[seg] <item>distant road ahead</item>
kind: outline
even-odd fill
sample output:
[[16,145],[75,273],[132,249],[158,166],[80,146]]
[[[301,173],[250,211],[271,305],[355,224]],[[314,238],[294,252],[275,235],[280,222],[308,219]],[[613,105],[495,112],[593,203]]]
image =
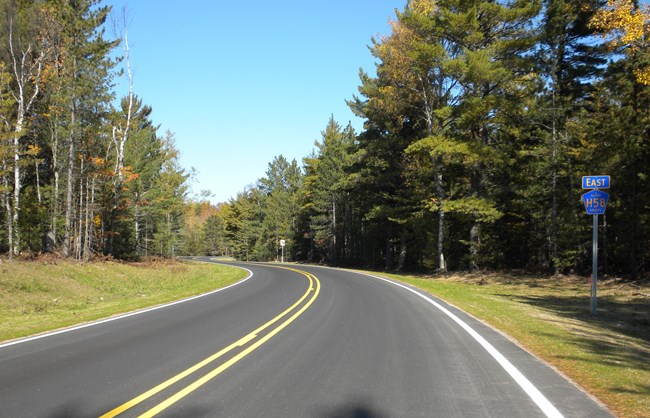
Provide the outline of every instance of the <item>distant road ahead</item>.
[[611,415],[555,372],[494,331],[436,299],[386,281],[347,271],[304,266],[241,264],[253,274],[249,279],[228,289],[182,303],[43,338],[0,347],[0,417],[88,417],[107,416],[226,417],[400,417],[607,417]]

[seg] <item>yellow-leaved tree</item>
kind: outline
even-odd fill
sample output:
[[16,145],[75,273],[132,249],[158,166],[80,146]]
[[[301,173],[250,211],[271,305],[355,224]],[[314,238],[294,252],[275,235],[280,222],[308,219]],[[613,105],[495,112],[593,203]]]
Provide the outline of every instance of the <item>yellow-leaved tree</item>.
[[[612,38],[610,42],[612,46],[624,46],[630,54],[635,54],[639,52],[648,52],[649,48],[650,32],[650,5],[646,4],[643,8],[636,1],[630,0],[608,0],[606,7],[595,14],[590,23],[592,27],[600,31],[606,36]],[[650,66],[645,66],[634,70],[637,81],[646,85],[650,85]]]

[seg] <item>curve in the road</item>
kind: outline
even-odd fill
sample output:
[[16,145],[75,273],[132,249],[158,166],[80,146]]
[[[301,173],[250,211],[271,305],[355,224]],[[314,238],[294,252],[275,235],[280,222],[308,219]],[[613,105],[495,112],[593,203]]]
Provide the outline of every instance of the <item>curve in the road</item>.
[[[104,414],[99,418],[112,418],[126,411],[166,389],[176,383],[215,362],[229,353],[237,349],[242,349],[239,353],[201,377],[139,416],[143,418],[153,417],[207,383],[257,349],[290,324],[311,306],[318,296],[320,289],[320,282],[317,277],[310,273],[292,268],[273,266],[296,272],[308,278],[309,284],[307,291],[294,303],[288,308],[272,319],[235,342],[198,363],[133,399]],[[288,316],[285,320],[274,327],[271,326]]]
[[[147,314],[129,315],[59,333],[23,344],[15,343],[0,350],[0,416],[32,417],[130,416],[165,416],[368,417],[526,417],[563,416],[567,418],[612,417],[608,411],[546,365],[491,328],[440,299],[397,282],[359,272],[302,265],[288,270],[269,264],[228,263],[233,266],[248,268],[252,277],[227,291],[171,305]],[[536,392],[543,393],[544,401],[535,400]]]
[[369,276],[402,288],[413,293],[438,309],[456,323],[484,348],[497,362],[514,380],[541,410],[548,418],[562,418],[563,416],[559,411],[541,392],[538,388],[534,385],[500,352],[481,335],[457,316],[440,304],[422,293],[400,283],[395,282],[379,276],[363,273]]

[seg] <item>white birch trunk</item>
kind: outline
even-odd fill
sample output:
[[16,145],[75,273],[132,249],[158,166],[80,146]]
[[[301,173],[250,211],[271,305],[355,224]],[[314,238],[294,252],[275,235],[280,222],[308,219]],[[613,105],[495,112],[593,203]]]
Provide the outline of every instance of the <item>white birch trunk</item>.
[[114,250],[113,245],[116,228],[116,217],[123,185],[124,157],[125,144],[128,139],[133,110],[134,95],[133,90],[133,77],[130,65],[130,60],[128,38],[127,32],[125,30],[124,41],[125,59],[129,86],[128,101],[126,120],[124,127],[113,127],[113,141],[116,146],[116,162],[114,170],[113,191],[113,206],[111,216],[108,252],[112,254]]
[[[12,210],[9,191],[9,180],[6,174],[2,176],[3,182],[4,190],[2,194],[3,199],[3,203],[5,207],[7,218],[6,216],[6,220],[8,239],[8,243],[9,247],[8,256],[10,260],[13,259],[13,227]],[[3,172],[7,173],[7,165],[6,160],[3,160]]]
[[[17,255],[20,248],[20,238],[18,226],[20,215],[20,194],[22,186],[21,159],[21,139],[25,123],[25,119],[40,91],[42,69],[46,56],[45,52],[41,51],[36,57],[32,57],[33,44],[28,44],[27,49],[19,52],[15,49],[13,38],[13,20],[9,21],[9,48],[13,73],[17,90],[12,92],[17,105],[13,141],[14,174],[12,215],[11,226],[13,243],[10,247],[10,251]],[[31,86],[32,92],[28,91]]]

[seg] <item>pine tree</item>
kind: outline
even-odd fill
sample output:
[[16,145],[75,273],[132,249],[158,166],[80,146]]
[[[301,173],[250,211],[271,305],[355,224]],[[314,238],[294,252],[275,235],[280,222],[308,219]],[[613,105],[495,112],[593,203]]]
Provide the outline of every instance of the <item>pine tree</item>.
[[290,258],[293,245],[293,231],[296,225],[298,210],[298,191],[301,187],[302,173],[295,160],[289,162],[281,155],[276,157],[268,166],[265,178],[260,179],[258,188],[266,195],[263,203],[264,215],[262,222],[262,235],[258,242],[256,254],[258,258],[280,260],[280,240],[285,240],[286,244],[285,249],[285,258]]
[[[130,255],[131,256],[146,255],[149,250],[148,245],[152,236],[155,223],[152,215],[150,195],[157,186],[158,178],[167,157],[176,158],[173,153],[169,154],[165,152],[165,140],[157,136],[157,129],[151,120],[152,107],[143,104],[142,100],[135,95],[131,104],[127,96],[121,100],[121,107],[119,111],[115,109],[111,114],[113,118],[126,119],[131,106],[129,140],[125,144],[123,162],[119,162],[119,153],[116,141],[112,141],[111,156],[108,161],[111,167],[106,167],[110,174],[107,179],[103,205],[114,209],[104,214],[103,224],[106,225],[104,250],[106,254],[118,256]],[[120,172],[121,180],[116,179],[117,175],[116,171]],[[116,206],[115,201],[116,191],[119,198]]]
[[[536,70],[530,79],[535,83],[527,92],[526,111],[521,114],[519,136],[512,173],[512,191],[511,200],[519,213],[528,215],[530,219],[523,223],[515,221],[512,228],[521,229],[520,234],[526,235],[527,247],[522,247],[520,239],[508,244],[509,256],[515,259],[531,258],[529,266],[558,273],[567,268],[574,268],[581,254],[582,234],[575,232],[575,220],[580,206],[562,202],[578,202],[580,191],[576,187],[580,173],[580,164],[572,150],[577,145],[572,123],[586,105],[605,63],[605,54],[602,45],[593,42],[593,30],[588,27],[589,18],[598,10],[598,2],[584,1],[546,0],[539,30],[539,42],[536,48]],[[525,256],[521,251],[529,251]]]
[[152,253],[165,257],[173,257],[181,253],[182,243],[181,235],[184,222],[183,216],[189,187],[187,183],[191,175],[179,165],[179,152],[176,148],[173,134],[168,131],[162,142],[161,152],[163,156],[163,161],[155,181],[155,185],[150,192],[151,205],[150,209],[153,219]]
[[[647,168],[650,164],[650,144],[648,130],[650,123],[650,90],[643,77],[643,71],[650,67],[646,31],[649,12],[648,8],[642,9],[636,1],[608,1],[589,21],[591,30],[602,31],[612,56],[605,72],[594,84],[594,90],[576,121],[570,124],[577,142],[571,152],[580,163],[583,174],[606,173],[612,175],[611,202],[604,217],[602,250],[605,274],[614,272],[636,278],[641,271],[648,270],[646,261],[650,252],[648,217],[642,208],[648,205],[646,197],[650,191]],[[590,256],[585,254],[582,258],[586,259]]]
[[355,136],[354,130],[349,126],[343,130],[332,115],[325,129],[322,133],[322,141],[314,143],[317,149],[315,156],[304,158],[306,175],[304,180],[302,212],[304,216],[308,218],[305,232],[308,236],[310,248],[308,258],[314,260],[314,251],[321,255],[316,258],[336,265],[339,261],[339,253],[345,254],[349,260],[351,250],[350,245],[351,238],[346,234],[345,215],[350,204],[348,197],[347,184],[347,172],[352,163],[352,149]]
[[[533,45],[531,30],[532,21],[539,11],[538,2],[516,2],[505,4],[489,1],[410,1],[403,13],[398,13],[391,36],[374,43],[373,51],[381,61],[378,67],[376,81],[362,75],[363,87],[359,90],[369,99],[352,103],[358,113],[369,120],[360,139],[383,135],[385,139],[375,139],[362,146],[368,155],[377,144],[391,143],[389,172],[402,182],[407,178],[405,152],[421,159],[414,166],[423,173],[432,177],[434,187],[419,204],[438,213],[438,268],[443,271],[447,268],[443,248],[445,229],[445,214],[451,214],[470,222],[468,243],[471,265],[477,268],[482,258],[480,226],[492,224],[502,216],[492,191],[505,160],[502,150],[503,144],[512,140],[509,133],[509,115],[516,111],[516,102],[520,95],[523,73],[528,68],[522,57]],[[413,194],[400,197],[400,188],[395,187],[388,209],[402,206],[401,216],[386,208],[378,213],[393,213],[388,217],[405,226],[411,212],[413,220],[421,212],[413,209]],[[395,161],[395,155],[402,157]]]
[[[117,42],[105,39],[102,27],[111,9],[106,6],[97,7],[97,0],[84,0],[72,3],[67,2],[53,3],[56,7],[53,12],[59,28],[53,34],[52,42],[56,45],[54,74],[50,93],[52,154],[57,156],[53,169],[57,179],[64,178],[65,182],[63,249],[62,255],[87,258],[91,256],[91,246],[98,247],[92,241],[96,231],[94,203],[88,197],[95,192],[89,173],[96,158],[105,158],[106,143],[105,118],[112,95],[109,87],[115,62],[109,57]],[[57,224],[59,219],[58,204],[56,204],[52,224]],[[54,201],[58,202],[58,180],[53,192],[56,196]]]
[[263,245],[258,244],[258,239],[261,235],[262,231],[263,210],[262,209],[265,196],[263,192],[257,188],[251,188],[242,192],[238,193],[236,197],[230,200],[227,205],[228,209],[224,215],[224,220],[226,224],[226,230],[229,246],[231,247],[233,256],[241,260],[248,261],[262,261],[262,259],[258,259],[258,252],[260,247],[267,248]]
[[205,246],[205,251],[206,255],[217,256],[229,256],[228,247],[226,241],[226,224],[220,210],[220,213],[215,215],[211,215],[206,221],[203,228],[203,234]]

